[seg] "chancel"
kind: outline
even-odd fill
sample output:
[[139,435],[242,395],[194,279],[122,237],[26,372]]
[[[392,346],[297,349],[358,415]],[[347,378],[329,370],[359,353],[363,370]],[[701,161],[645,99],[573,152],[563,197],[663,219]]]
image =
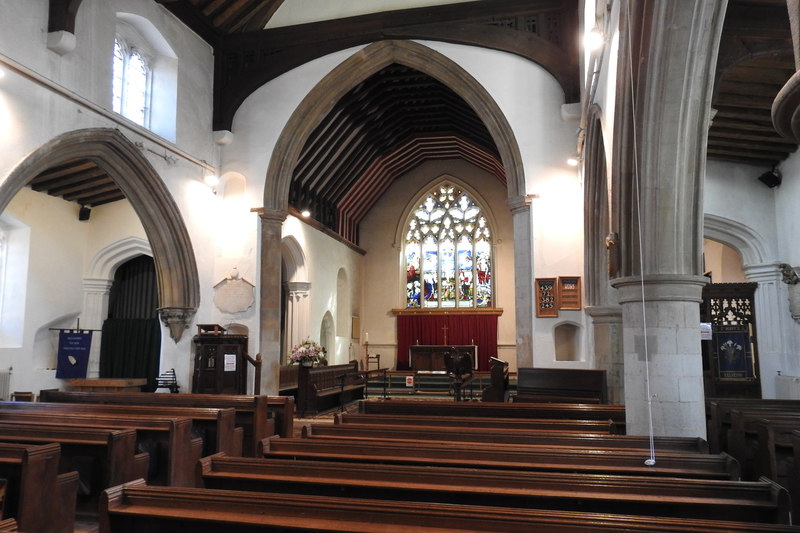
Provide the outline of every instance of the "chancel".
[[[373,439],[376,429],[358,428],[359,436],[314,436],[314,418],[345,418],[367,403],[408,408],[408,413],[358,413],[375,425],[403,424],[417,428],[412,444],[363,446],[379,456],[370,467],[395,483],[405,475],[394,459],[450,468],[486,461],[532,485],[545,484],[541,462],[494,456],[487,443],[539,447],[533,456],[559,465],[556,521],[568,532],[575,522],[600,524],[648,529],[679,518],[684,530],[787,530],[792,478],[796,400],[800,394],[800,247],[795,245],[800,185],[798,110],[800,43],[797,0],[578,0],[404,0],[319,2],[315,0],[0,0],[0,398],[88,386],[83,404],[110,384],[133,383],[142,391],[116,391],[129,405],[57,408],[34,413],[49,401],[3,406],[3,478],[20,480],[23,457],[36,457],[43,474],[36,490],[4,499],[19,530],[35,533],[64,517],[88,501],[107,504],[121,525],[125,511],[144,515],[127,530],[159,530],[154,513],[136,506],[140,495],[175,510],[175,484],[202,516],[225,515],[224,532],[276,515],[274,528],[374,530],[363,494],[386,498],[387,527],[461,527],[444,508],[460,487],[427,485],[414,495],[432,506],[420,510],[363,478],[347,497],[351,523],[335,523],[337,495],[319,495],[316,527],[304,510],[299,484],[280,489],[298,496],[281,500],[264,488],[246,519],[195,484],[209,451],[224,448],[228,460],[298,457],[361,461],[350,438]],[[674,474],[725,480],[725,496],[743,488],[736,476],[754,477],[763,465],[769,482],[754,480],[745,505],[680,500],[689,486],[673,491],[673,517],[659,516],[656,504],[636,500],[647,487],[620,477],[610,517],[566,515],[573,486],[592,487],[590,467],[572,470],[587,447],[610,476]],[[94,333],[85,350],[86,382],[71,382],[59,372],[58,333],[77,322]],[[464,505],[473,527],[524,517],[526,529],[542,528],[545,493],[496,498],[493,503],[522,505],[526,512],[492,512]],[[503,494],[516,479],[487,475],[464,490]],[[93,479],[55,468],[83,456],[97,457]],[[606,511],[590,489],[570,513]],[[738,464],[702,450],[706,437],[721,451],[744,450]],[[57,423],[102,422],[75,445],[76,430]],[[739,523],[726,529],[703,521],[703,512]],[[679,446],[685,458],[658,457],[658,446]],[[38,419],[34,445],[22,438],[32,418]],[[586,34],[594,35],[596,48],[583,48]]]

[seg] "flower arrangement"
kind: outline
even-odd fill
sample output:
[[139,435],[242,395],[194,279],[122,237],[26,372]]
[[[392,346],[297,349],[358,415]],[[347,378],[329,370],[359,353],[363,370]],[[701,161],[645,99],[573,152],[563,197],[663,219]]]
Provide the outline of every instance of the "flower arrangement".
[[293,364],[300,364],[304,366],[310,366],[321,363],[326,364],[326,352],[325,348],[310,339],[307,339],[300,344],[293,347],[290,356],[290,362]]

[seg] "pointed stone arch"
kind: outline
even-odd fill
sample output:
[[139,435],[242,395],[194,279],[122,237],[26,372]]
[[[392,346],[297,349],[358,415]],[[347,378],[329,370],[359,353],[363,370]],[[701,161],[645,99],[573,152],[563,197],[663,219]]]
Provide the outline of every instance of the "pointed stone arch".
[[509,199],[525,195],[525,183],[521,154],[511,127],[498,105],[484,87],[460,66],[445,56],[421,44],[411,41],[386,40],[369,45],[343,62],[329,73],[306,97],[293,113],[279,137],[268,168],[264,197],[264,205],[266,209],[285,212],[288,206],[289,185],[301,151],[310,134],[341,98],[356,85],[392,63],[402,64],[431,76],[444,84],[471,106],[486,126],[498,148],[506,173]]
[[[458,64],[435,50],[413,41],[387,40],[374,43],[358,51],[331,71],[323,80],[314,87],[295,110],[280,134],[269,163],[265,183],[262,220],[262,255],[261,324],[280,324],[279,309],[273,303],[281,291],[269,273],[279,271],[279,260],[269,249],[277,244],[281,224],[288,210],[289,189],[293,172],[306,141],[317,126],[341,98],[356,85],[390,64],[397,63],[415,69],[440,81],[471,106],[486,126],[497,147],[505,170],[509,205],[514,215],[515,233],[515,275],[517,287],[515,298],[518,359],[529,365],[532,360],[532,303],[528,294],[530,290],[532,246],[529,229],[530,223],[529,199],[526,195],[524,170],[520,150],[511,126],[497,103],[483,86]],[[260,334],[261,351],[267,361],[278,362],[280,346],[276,333],[262,327]],[[267,364],[262,381],[269,389],[276,373]]]
[[105,128],[93,128],[69,132],[55,138],[39,147],[17,166],[0,186],[0,213],[5,208],[18,191],[40,173],[54,166],[78,159],[90,160],[106,171],[124,194],[137,214],[147,235],[155,263],[158,282],[159,313],[163,322],[170,330],[171,337],[178,342],[194,316],[199,303],[199,282],[194,254],[188,232],[171,194],[153,167],[137,147],[118,130]]

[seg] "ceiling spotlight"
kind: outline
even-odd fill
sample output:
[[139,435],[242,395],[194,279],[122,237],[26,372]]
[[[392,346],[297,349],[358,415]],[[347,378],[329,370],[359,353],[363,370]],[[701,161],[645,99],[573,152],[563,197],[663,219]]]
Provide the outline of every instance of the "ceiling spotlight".
[[579,163],[579,159],[577,156],[573,156],[568,158],[566,162],[567,162],[568,165],[573,167],[577,167]]
[[302,217],[306,218],[310,217],[311,213],[308,209],[305,209],[300,212],[300,213]]

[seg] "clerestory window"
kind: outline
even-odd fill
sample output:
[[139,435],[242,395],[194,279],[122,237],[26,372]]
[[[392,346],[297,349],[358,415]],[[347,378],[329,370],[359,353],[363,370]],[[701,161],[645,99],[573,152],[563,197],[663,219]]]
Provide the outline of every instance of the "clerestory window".
[[113,110],[131,120],[137,124],[146,128],[150,128],[150,108],[152,80],[152,71],[148,59],[142,51],[119,36],[115,39],[114,48],[113,73]]
[[493,265],[491,232],[484,212],[471,196],[450,182],[444,182],[423,195],[410,217],[406,230],[404,244],[407,308],[480,308],[493,306]]

